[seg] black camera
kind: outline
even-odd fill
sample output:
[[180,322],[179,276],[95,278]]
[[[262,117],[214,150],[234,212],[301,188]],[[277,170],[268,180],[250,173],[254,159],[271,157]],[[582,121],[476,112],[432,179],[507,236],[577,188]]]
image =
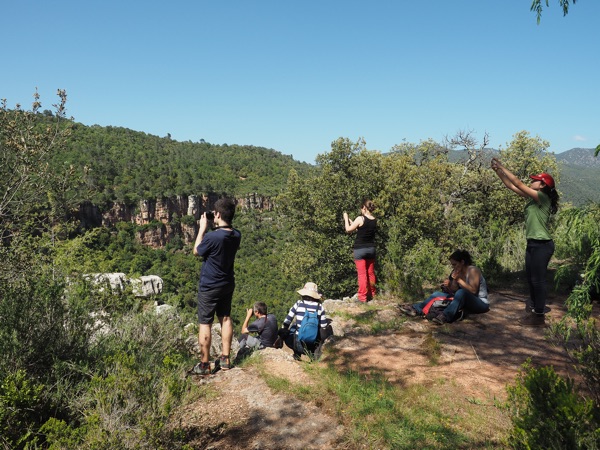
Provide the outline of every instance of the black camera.
[[210,221],[214,220],[214,212],[212,211],[206,211],[205,214],[206,219]]

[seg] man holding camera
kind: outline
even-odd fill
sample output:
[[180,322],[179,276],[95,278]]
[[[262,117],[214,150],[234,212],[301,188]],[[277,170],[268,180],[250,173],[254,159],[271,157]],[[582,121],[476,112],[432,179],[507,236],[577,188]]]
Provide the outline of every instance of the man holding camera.
[[[211,331],[215,313],[221,325],[222,347],[221,355],[214,365],[226,371],[230,368],[230,352],[233,333],[233,324],[230,316],[232,299],[235,286],[234,269],[234,260],[241,241],[241,233],[231,225],[235,212],[235,204],[233,200],[226,198],[221,198],[214,204],[214,212],[205,212],[200,219],[199,231],[193,249],[193,254],[203,258],[197,296],[199,329],[199,345],[202,353],[200,362],[192,370],[193,374],[206,375],[211,373],[210,363]],[[213,223],[212,232],[207,233],[211,217]]]
[[[242,326],[241,333],[238,339],[240,346],[235,362],[236,364],[252,354],[254,350],[267,348],[268,347],[273,347],[278,335],[278,327],[275,315],[269,314],[267,305],[263,302],[255,302],[253,308],[247,309],[245,321]],[[254,316],[258,319],[250,323],[251,316]]]

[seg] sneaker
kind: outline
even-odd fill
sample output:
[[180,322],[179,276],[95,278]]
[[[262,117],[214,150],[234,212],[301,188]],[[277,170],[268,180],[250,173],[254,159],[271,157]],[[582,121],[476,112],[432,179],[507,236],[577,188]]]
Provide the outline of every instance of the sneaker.
[[190,372],[192,374],[205,376],[203,375],[210,375],[211,373],[210,363],[206,362],[206,363],[201,362],[199,363],[198,363],[192,368]]
[[398,306],[401,312],[408,316],[412,317],[416,317],[418,314],[417,310],[411,305],[409,304],[405,304],[407,305],[400,305]]
[[358,296],[358,293],[354,294],[350,299],[351,302],[361,302],[365,300],[360,300]]
[[529,313],[522,318],[518,321],[521,326],[541,327],[545,325],[545,314]]
[[447,321],[446,317],[442,312],[432,319],[432,322],[439,325],[443,325],[447,323]]
[[221,355],[219,358],[219,365],[221,370],[229,370],[231,367],[230,359],[229,356]]

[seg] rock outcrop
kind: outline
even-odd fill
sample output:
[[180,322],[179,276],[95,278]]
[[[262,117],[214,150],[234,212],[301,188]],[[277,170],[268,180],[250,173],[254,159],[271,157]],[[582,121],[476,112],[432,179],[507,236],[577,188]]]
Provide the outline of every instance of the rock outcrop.
[[129,278],[123,273],[93,273],[84,276],[98,286],[106,285],[114,292],[122,292],[130,285],[135,295],[139,297],[147,297],[161,294],[163,289],[163,280],[156,275],[142,276],[138,278]]
[[[137,237],[142,244],[157,248],[163,247],[177,236],[186,244],[192,243],[196,236],[198,228],[198,221],[203,212],[212,210],[220,195],[213,193],[208,194],[168,197],[139,201],[137,205],[128,205],[116,202],[110,205],[106,210],[102,211],[97,206],[87,202],[80,205],[78,218],[83,228],[106,227],[113,227],[119,222],[128,222],[141,226],[137,233]],[[272,198],[254,193],[236,199],[239,210],[243,212],[253,210],[268,211],[274,209]]]

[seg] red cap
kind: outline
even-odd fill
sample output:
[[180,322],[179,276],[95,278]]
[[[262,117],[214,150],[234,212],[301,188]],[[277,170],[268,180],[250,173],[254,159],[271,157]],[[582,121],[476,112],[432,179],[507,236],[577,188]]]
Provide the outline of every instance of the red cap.
[[551,188],[555,188],[555,183],[553,177],[547,173],[542,173],[538,175],[531,175],[530,177],[531,179],[541,181]]

